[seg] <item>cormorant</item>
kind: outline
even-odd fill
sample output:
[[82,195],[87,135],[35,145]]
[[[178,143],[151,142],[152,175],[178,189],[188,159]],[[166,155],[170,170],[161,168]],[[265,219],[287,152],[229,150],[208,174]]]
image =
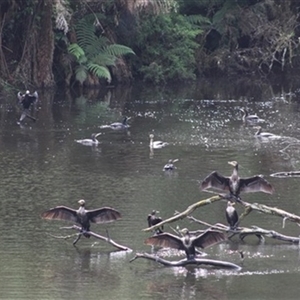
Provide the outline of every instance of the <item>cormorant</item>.
[[99,144],[100,143],[97,139],[98,136],[102,134],[101,133],[97,133],[97,134],[94,133],[92,134],[90,139],[87,139],[75,140],[75,142],[88,146],[95,146]]
[[130,127],[127,122],[129,119],[129,118],[125,116],[122,122],[116,122],[109,125],[109,127],[113,129],[114,130],[121,130],[128,129]]
[[243,108],[239,109],[243,112],[243,117],[242,117],[244,122],[246,123],[255,124],[264,122],[266,121],[260,118],[255,114],[256,115],[249,115],[249,113],[247,109]]
[[179,160],[177,159],[173,159],[175,160],[170,159],[166,165],[164,166],[163,171],[171,171],[177,168],[176,167],[176,166],[173,164]]
[[65,206],[58,206],[42,213],[41,216],[44,219],[64,220],[74,222],[80,224],[82,227],[82,232],[85,237],[89,238],[91,236],[87,233],[90,229],[90,222],[96,223],[98,224],[111,222],[121,218],[121,214],[116,210],[110,207],[103,207],[98,209],[90,210],[85,210],[85,200],[82,199],[77,202],[80,204],[79,210],[75,210]]
[[194,259],[196,255],[196,251],[195,247],[205,248],[213,245],[222,241],[226,240],[226,235],[220,231],[207,229],[204,233],[197,236],[190,235],[189,231],[186,228],[182,230],[183,236],[181,237],[168,233],[163,233],[150,237],[145,240],[145,244],[150,245],[161,247],[167,247],[174,248],[180,250],[184,250],[188,259]]
[[280,136],[267,132],[262,132],[262,127],[260,126],[256,126],[257,132],[255,133],[255,137],[262,138],[275,139],[279,139],[280,137]]
[[160,149],[166,146],[167,145],[169,144],[167,142],[157,141],[153,141],[154,137],[154,135],[152,134],[149,135],[150,141],[149,147],[152,149]]
[[38,98],[38,94],[36,90],[33,94],[30,94],[30,91],[28,90],[24,93],[26,94],[22,94],[21,92],[16,93],[20,104],[22,105],[23,111],[19,120],[19,124],[27,117],[34,121],[36,121],[36,119],[29,114],[29,109],[32,104],[37,102]]
[[[148,223],[148,227],[151,227],[163,221],[162,218],[156,216],[156,213],[158,213],[158,211],[154,210],[151,212],[152,213],[148,215],[147,219]],[[155,228],[155,233],[158,234],[164,233],[163,232],[163,226],[160,227],[156,229]]]
[[228,201],[227,203],[226,214],[226,218],[228,223],[230,227],[230,229],[235,229],[237,227],[239,218],[236,209],[234,207],[235,203]]
[[234,197],[238,200],[240,200],[239,196],[241,192],[249,193],[252,192],[262,192],[272,194],[274,190],[270,183],[266,180],[260,175],[255,176],[247,178],[240,178],[238,174],[238,165],[237,161],[227,162],[234,167],[231,177],[225,177],[215,171],[210,174],[202,181],[201,185],[201,189],[204,190],[211,188],[222,191],[228,191],[230,197]]

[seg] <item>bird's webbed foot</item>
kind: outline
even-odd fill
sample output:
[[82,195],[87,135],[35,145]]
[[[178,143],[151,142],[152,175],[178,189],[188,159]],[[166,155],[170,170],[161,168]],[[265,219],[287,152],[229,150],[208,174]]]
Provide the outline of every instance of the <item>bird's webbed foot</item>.
[[80,239],[83,233],[82,232],[78,234],[77,237],[73,242],[73,246],[77,245],[76,244]]

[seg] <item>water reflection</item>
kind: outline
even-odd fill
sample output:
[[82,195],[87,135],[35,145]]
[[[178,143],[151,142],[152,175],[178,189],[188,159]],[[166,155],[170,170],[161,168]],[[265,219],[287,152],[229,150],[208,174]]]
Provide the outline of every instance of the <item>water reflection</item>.
[[[244,266],[241,272],[202,268],[164,268],[155,263],[141,260],[129,263],[134,253],[116,252],[108,244],[81,239],[76,250],[71,242],[50,238],[47,233],[63,235],[60,224],[44,222],[38,215],[47,208],[62,205],[73,207],[80,198],[87,199],[90,207],[113,206],[123,214],[121,221],[108,225],[111,238],[139,252],[152,250],[143,242],[149,236],[140,229],[147,227],[147,214],[155,208],[165,219],[195,202],[210,196],[199,190],[198,184],[206,175],[215,170],[227,175],[232,171],[226,162],[234,160],[239,161],[242,178],[261,173],[276,189],[275,195],[247,195],[245,200],[281,208],[298,214],[299,178],[279,178],[268,176],[274,172],[299,170],[300,155],[298,144],[300,137],[299,102],[293,94],[297,87],[292,81],[277,86],[262,81],[226,82],[203,81],[193,86],[151,87],[144,86],[88,91],[83,96],[72,92],[40,93],[40,102],[36,115],[36,125],[26,120],[21,129],[16,123],[19,116],[13,95],[1,98],[0,116],[1,212],[0,226],[6,230],[1,238],[0,249],[1,264],[0,273],[1,299],[98,299],[100,294],[102,299],[168,299],[221,299],[296,298],[299,278],[299,247],[267,239],[264,244],[250,237],[243,242],[237,239],[208,250],[207,257],[229,261]],[[282,229],[282,219],[253,212],[240,224],[249,227],[253,225],[276,230],[284,234],[299,236],[298,225],[287,222]],[[254,137],[255,129],[251,126],[244,126],[240,109],[246,107],[266,120],[263,129],[282,136],[279,140],[261,141]],[[209,223],[225,222],[225,203],[220,202],[199,209],[194,213],[196,217]],[[130,117],[130,135],[100,127],[121,120],[124,115]],[[97,147],[84,147],[74,141],[98,132],[102,133]],[[162,149],[149,149],[149,133],[170,144]],[[172,158],[180,159],[174,173],[163,172],[163,166]],[[198,225],[182,219],[177,225],[197,230]],[[93,231],[105,234],[105,225],[94,225]],[[239,251],[245,252],[245,259],[241,263]],[[289,290],[283,283],[289,281]],[[169,224],[164,230],[171,231]],[[237,207],[241,214],[243,208]]]

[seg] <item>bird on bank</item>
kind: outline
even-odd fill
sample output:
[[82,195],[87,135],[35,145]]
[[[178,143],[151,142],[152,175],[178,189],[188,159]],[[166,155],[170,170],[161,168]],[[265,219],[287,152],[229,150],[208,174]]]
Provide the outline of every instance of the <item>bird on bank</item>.
[[187,228],[181,230],[183,236],[181,237],[168,233],[163,233],[150,237],[145,240],[145,244],[154,246],[163,247],[167,247],[185,251],[188,260],[194,259],[196,255],[196,248],[194,247],[199,247],[203,249],[225,240],[226,240],[226,235],[220,231],[207,229],[204,233],[197,236],[191,235]]
[[243,108],[239,109],[243,112],[243,118],[242,116],[243,122],[247,123],[251,125],[251,124],[255,125],[253,124],[261,123],[265,122],[265,120],[260,118],[255,114],[253,115],[249,115],[249,113],[247,109]]
[[126,116],[125,116],[122,122],[115,122],[109,125],[103,125],[99,127],[102,128],[110,128],[117,131],[120,130],[125,130],[129,128],[131,126],[126,122],[131,118]]
[[158,141],[154,141],[154,135],[152,134],[149,135],[150,140],[150,144],[149,145],[150,149],[160,149],[166,146],[167,145],[169,144],[166,142]]
[[19,124],[27,117],[33,121],[35,122],[37,120],[29,114],[29,110],[32,104],[36,103],[38,100],[38,94],[36,90],[33,94],[30,94],[30,91],[28,90],[24,93],[26,94],[23,94],[20,92],[17,93],[18,101],[19,99],[19,104],[21,104],[23,109],[21,116],[18,123]]
[[163,171],[172,171],[176,169],[176,166],[173,164],[175,163],[180,159],[170,159],[166,165],[164,166]]
[[234,207],[235,203],[228,201],[227,203],[226,214],[226,218],[231,230],[237,229],[235,228],[237,227],[239,218],[236,209]]
[[[78,210],[73,209],[65,206],[58,206],[42,213],[41,216],[43,219],[54,220],[63,220],[73,222],[81,225],[81,232],[85,237],[89,238],[91,236],[87,233],[90,229],[90,221],[97,224],[106,223],[112,222],[121,218],[121,214],[116,210],[110,207],[103,207],[98,209],[90,210],[85,210],[85,200],[82,199],[78,201],[80,206]],[[79,240],[76,240],[72,243],[74,244]]]
[[91,137],[89,140],[88,138],[86,139],[75,140],[75,142],[79,143],[86,146],[96,146],[100,143],[97,139],[98,136],[102,134],[100,133],[96,133],[98,134],[93,133],[91,136]]
[[256,134],[255,132],[255,137],[267,139],[277,139],[281,138],[280,136],[267,132],[262,132],[262,127],[260,126],[256,126],[255,129],[257,129]]
[[[163,219],[157,216],[156,213],[160,213],[158,211],[154,210],[148,215],[147,219],[148,225],[148,227],[151,227],[158,224],[163,221]],[[156,228],[154,233],[159,234],[163,233],[163,226]]]
[[201,189],[204,190],[211,188],[221,191],[229,192],[229,197],[233,197],[237,200],[241,200],[239,196],[241,192],[249,193],[252,192],[262,192],[272,194],[274,190],[271,184],[260,175],[256,175],[251,177],[245,178],[240,178],[238,174],[238,163],[235,161],[227,162],[234,167],[231,177],[225,177],[216,171],[215,171],[210,174],[202,181],[201,185]]

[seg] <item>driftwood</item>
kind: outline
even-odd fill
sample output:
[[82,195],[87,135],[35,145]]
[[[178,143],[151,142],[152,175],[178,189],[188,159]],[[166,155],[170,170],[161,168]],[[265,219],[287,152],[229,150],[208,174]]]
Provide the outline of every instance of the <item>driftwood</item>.
[[286,172],[279,172],[271,174],[270,176],[275,177],[283,177],[281,178],[290,177],[299,177],[300,175],[300,171],[288,171]]
[[136,255],[129,261],[131,262],[139,258],[142,258],[154,261],[164,265],[164,266],[175,267],[180,267],[190,265],[208,265],[213,267],[230,269],[241,270],[241,267],[235,264],[229,262],[216,260],[200,258],[190,259],[185,258],[178,261],[172,261],[166,260],[157,256],[146,253],[136,253]]
[[247,215],[253,210],[259,211],[259,212],[267,214],[279,216],[283,218],[285,220],[283,221],[288,220],[300,224],[300,216],[290,213],[278,208],[265,205],[257,203],[250,203],[242,201],[238,202],[243,205],[245,208],[245,212],[240,216],[240,220],[244,218]]
[[217,229],[218,230],[227,232],[231,235],[227,238],[229,238],[233,237],[235,235],[239,235],[240,239],[243,240],[246,236],[251,235],[255,235],[260,239],[261,239],[265,236],[271,238],[295,244],[299,244],[300,242],[300,238],[298,237],[284,235],[273,230],[267,230],[256,226],[252,226],[252,228],[240,227],[237,228],[233,230],[230,227],[220,223],[212,224],[207,223],[197,219],[192,216],[188,216],[188,220],[189,219],[199,224],[207,226],[213,229]]
[[[126,251],[131,251],[133,250],[125,246],[121,245],[117,243],[109,237],[108,231],[106,231],[107,233],[107,237],[102,236],[91,231],[86,231],[85,233],[89,234],[89,235],[101,240],[102,240],[113,246],[119,250]],[[79,231],[79,233],[75,234],[77,237],[73,242],[74,247],[83,234],[81,231],[82,230],[81,227],[80,227],[76,225],[72,225],[74,226],[66,227],[61,227],[61,229],[73,229]],[[67,239],[73,237],[74,235],[65,236],[57,236],[51,235],[52,237],[62,239]]]
[[[300,244],[299,237],[287,236],[277,232],[273,230],[268,230],[254,226],[251,228],[247,228],[239,227],[233,231],[229,227],[219,223],[214,225],[208,224],[208,223],[197,220],[197,222],[202,224],[211,228],[217,229],[225,231],[229,233],[231,237],[239,233],[241,239],[243,239],[248,235],[255,235],[260,238],[264,236],[292,243]],[[294,222],[300,225],[300,216],[293,214],[281,209],[257,203],[250,203],[240,200],[236,203],[243,205],[245,207],[245,211],[241,214],[239,218],[239,222],[249,214],[253,210],[261,212],[266,214],[278,216],[283,218],[283,228],[286,220]],[[224,199],[228,199],[222,195],[218,195],[204,200],[202,200],[191,205],[184,211],[173,216],[149,228],[144,229],[142,230],[146,232],[154,230],[159,227],[163,225],[177,221],[187,217],[194,221],[196,220],[190,214],[200,207]]]
[[219,195],[206,199],[204,200],[202,200],[191,205],[184,211],[173,216],[157,224],[147,228],[146,228],[142,230],[146,232],[154,230],[160,227],[165,224],[174,222],[178,220],[180,220],[186,217],[192,213],[198,208],[202,206],[204,206],[223,199],[223,197]]

